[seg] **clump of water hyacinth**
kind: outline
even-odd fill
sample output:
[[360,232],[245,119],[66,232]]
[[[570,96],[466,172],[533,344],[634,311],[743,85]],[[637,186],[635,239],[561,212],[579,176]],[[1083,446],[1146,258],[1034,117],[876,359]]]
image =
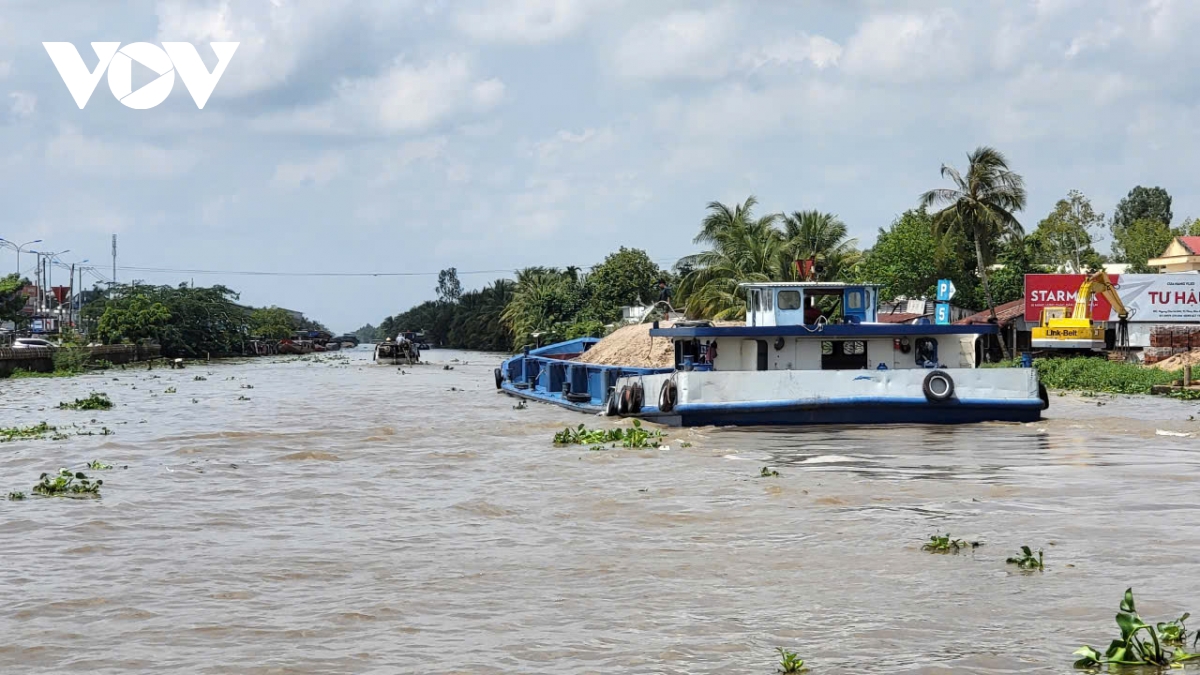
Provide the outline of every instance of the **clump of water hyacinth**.
[[58,407],[61,409],[84,410],[108,410],[115,406],[105,393],[96,393],[94,392],[86,398],[80,399],[76,399],[72,402],[61,402]]
[[808,670],[804,663],[804,660],[799,657],[797,653],[789,651],[781,647],[777,647],[777,651],[780,655],[780,664],[778,672],[787,674],[802,673]]
[[940,534],[930,535],[930,540],[922,546],[922,550],[934,553],[957,553],[964,550],[977,548],[983,544],[977,541],[973,542],[967,542],[961,539],[954,539],[948,534],[942,535]]
[[583,423],[573,429],[569,427],[555,434],[553,441],[555,445],[568,445],[577,444],[582,445],[603,446],[610,443],[612,447],[641,448],[656,448],[661,446],[660,440],[666,435],[661,431],[644,429],[640,420],[634,419],[632,428],[598,429],[587,429]]
[[1103,655],[1092,647],[1084,645],[1073,653],[1080,658],[1074,663],[1075,667],[1097,671],[1102,668],[1125,665],[1182,668],[1185,662],[1200,659],[1200,654],[1185,652],[1181,645],[1168,652],[1167,645],[1185,643],[1188,633],[1183,623],[1190,614],[1186,614],[1171,622],[1158,624],[1156,628],[1144,622],[1136,610],[1131,587],[1125,591],[1116,619],[1121,634],[1119,639],[1113,639]]
[[34,494],[50,497],[56,496],[67,497],[98,497],[103,481],[89,479],[83,472],[72,472],[68,469],[62,467],[56,476],[44,472],[40,477],[40,482],[34,486],[32,490]]
[[1043,551],[1039,549],[1034,557],[1031,547],[1027,546],[1021,546],[1020,551],[1020,556],[1007,558],[1006,563],[1017,565],[1020,569],[1030,571],[1044,571],[1043,556]]

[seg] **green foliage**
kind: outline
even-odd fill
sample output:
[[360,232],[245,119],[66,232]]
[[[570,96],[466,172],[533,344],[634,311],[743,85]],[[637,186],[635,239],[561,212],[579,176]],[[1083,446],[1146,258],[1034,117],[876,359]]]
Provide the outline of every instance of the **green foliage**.
[[0,442],[7,442],[17,440],[34,440],[43,438],[49,434],[55,433],[57,429],[43,421],[37,425],[29,427],[0,427]]
[[800,280],[800,275],[794,263],[798,260],[813,260],[819,272],[814,277],[819,280],[846,279],[851,277],[854,267],[862,260],[862,253],[856,249],[857,239],[849,238],[847,226],[836,215],[813,210],[797,211],[782,217],[783,237],[784,243],[782,249],[783,258],[780,262],[781,281]]
[[[1131,587],[1125,591],[1116,619],[1121,635],[1119,639],[1114,639],[1102,656],[1096,649],[1085,645],[1073,653],[1080,657],[1074,664],[1076,668],[1096,669],[1108,665],[1136,665],[1166,667],[1181,667],[1184,662],[1200,658],[1200,654],[1187,653],[1179,646],[1173,651],[1167,650],[1165,641],[1154,627],[1144,622],[1136,610]],[[1170,636],[1182,639],[1187,635],[1172,630]],[[1182,621],[1187,618],[1187,613],[1177,621],[1182,632]]]
[[105,393],[92,393],[89,397],[82,399],[77,399],[73,402],[62,402],[58,405],[58,409],[84,410],[108,410],[112,408],[114,404]]
[[1168,384],[1180,377],[1179,372],[1167,371],[1127,362],[1112,362],[1099,358],[1080,357],[1076,358],[1051,358],[1034,360],[1034,365],[1038,372],[1040,381],[1048,388],[1055,389],[1104,392],[1122,394],[1148,394],[1154,385]]
[[25,318],[21,311],[26,304],[27,299],[22,292],[23,288],[28,285],[29,281],[18,274],[14,273],[0,278],[0,322],[14,321],[20,324],[24,324]]
[[1094,237],[1092,233],[1102,227],[1105,214],[1095,212],[1086,196],[1076,190],[1071,190],[1065,198],[1058,201],[1050,214],[1040,222],[1033,236],[1040,245],[1039,262],[1067,273],[1082,273],[1089,269],[1098,269],[1102,262],[1101,256],[1093,249]]
[[251,311],[249,317],[249,330],[251,335],[271,339],[282,339],[291,337],[299,328],[291,313],[284,309],[276,307],[260,308]]
[[41,474],[39,483],[34,486],[32,490],[34,494],[43,496],[88,497],[99,497],[99,491],[104,482],[98,479],[93,481],[81,472],[72,472],[68,469],[62,468],[57,475],[52,476],[47,473]]
[[1006,563],[1017,565],[1021,570],[1035,571],[1044,571],[1043,556],[1043,551],[1039,549],[1035,558],[1030,546],[1020,546],[1020,556],[1007,558]]
[[665,435],[661,430],[650,430],[643,428],[640,420],[634,419],[632,423],[632,428],[621,428],[588,430],[583,423],[574,429],[569,427],[555,434],[553,441],[555,445],[582,445],[601,446],[609,443],[611,447],[642,448],[655,448],[660,447],[660,441]]
[[[1190,632],[1186,629],[1185,620],[1190,617],[1190,613],[1185,613],[1177,619],[1167,622],[1159,622],[1156,627],[1163,643],[1173,645],[1184,645]],[[1200,635],[1197,635],[1197,640],[1200,640]]]
[[9,492],[7,498],[10,501],[20,501],[26,499],[26,493],[19,491]]
[[779,477],[780,475],[777,470],[773,470],[765,466],[761,468],[759,476],[760,478]]
[[511,299],[500,316],[511,327],[515,348],[531,342],[533,333],[540,333],[543,344],[564,339],[562,329],[579,319],[581,311],[587,304],[587,285],[579,276],[577,270],[538,267],[518,270],[516,286]]
[[937,279],[946,278],[953,280],[957,290],[954,304],[970,308],[978,308],[974,301],[976,282],[974,258],[965,254],[969,244],[961,232],[951,232],[939,238],[934,235],[932,217],[923,209],[908,210],[897,217],[887,229],[880,229],[875,245],[864,253],[864,258],[855,271],[855,278],[861,282],[881,283],[880,301],[889,302],[899,297],[913,298],[934,297]]
[[69,374],[78,374],[84,372],[84,367],[88,362],[90,358],[90,354],[87,350],[79,348],[60,348],[54,352],[53,357],[54,369],[56,373]]
[[626,306],[653,303],[657,298],[657,281],[667,276],[649,257],[643,250],[622,248],[608,255],[603,262],[593,267],[586,279],[590,313],[600,325],[617,321],[621,316],[621,307]]
[[[995,246],[1003,240],[1017,238],[1023,235],[1023,229],[1014,214],[1024,209],[1026,202],[1026,194],[1023,178],[1009,169],[1005,156],[993,147],[981,146],[968,155],[968,167],[965,177],[953,167],[942,164],[941,177],[950,179],[955,187],[933,189],[923,194],[919,200],[923,209],[942,204],[942,209],[933,214],[933,225],[939,236],[960,232],[972,241],[987,306],[994,308],[997,303],[990,289],[987,268],[994,258]],[[1006,355],[1008,351],[1002,332],[998,335]]]
[[773,214],[756,218],[753,212],[758,200],[752,195],[742,203],[731,207],[719,202],[710,202],[707,206],[709,213],[702,222],[700,233],[694,238],[694,243],[710,245],[709,250],[682,258],[677,264],[677,269],[691,269],[680,281],[680,300],[690,316],[722,320],[745,318],[745,295],[738,287],[739,283],[772,281],[782,279],[781,261],[785,258],[783,233],[775,226],[779,215]]
[[110,470],[114,468],[112,464],[105,464],[98,460],[94,460],[86,466],[91,470]]
[[930,536],[929,541],[922,545],[922,550],[934,553],[940,553],[944,554],[961,552],[961,550],[974,549],[982,545],[981,542],[969,542],[959,539],[954,539],[948,534],[944,535],[936,534]]
[[161,344],[163,355],[169,357],[198,357],[240,354],[249,328],[248,310],[235,303],[239,295],[225,286],[193,287],[183,283],[177,287],[135,284],[114,287],[83,309],[85,317],[98,317],[96,335],[105,343],[152,340]]
[[1113,215],[1112,226],[1114,233],[1118,230],[1128,228],[1136,221],[1145,219],[1157,221],[1168,227],[1173,219],[1172,206],[1172,198],[1166,190],[1160,187],[1147,188],[1139,185],[1132,189],[1127,196],[1119,201]]
[[384,334],[380,328],[368,323],[356,330],[353,334],[363,343],[373,343],[383,341],[388,335]]
[[1038,243],[1032,235],[1028,237],[1020,237],[1009,240],[999,247],[997,262],[1005,266],[990,273],[991,289],[993,299],[998,305],[1024,298],[1024,279],[1026,274],[1045,273],[1051,270],[1036,263]]
[[777,650],[780,655],[780,661],[779,672],[787,674],[790,673],[801,673],[807,670],[803,660],[799,658],[798,654],[787,650],[781,647],[777,647]]
[[462,295],[462,285],[458,278],[456,268],[452,267],[439,272],[438,283],[436,290],[438,301],[444,303],[455,303],[459,301]]
[[1148,260],[1160,256],[1171,242],[1176,233],[1165,223],[1153,218],[1140,218],[1125,226],[1118,228],[1114,223],[1112,250],[1118,260],[1130,264],[1130,273],[1150,273],[1158,271],[1147,264]]
[[605,324],[600,321],[592,319],[586,319],[584,320],[578,320],[564,327],[560,324],[556,327],[556,331],[561,333],[563,338],[567,340],[584,337],[602,337],[605,330]]

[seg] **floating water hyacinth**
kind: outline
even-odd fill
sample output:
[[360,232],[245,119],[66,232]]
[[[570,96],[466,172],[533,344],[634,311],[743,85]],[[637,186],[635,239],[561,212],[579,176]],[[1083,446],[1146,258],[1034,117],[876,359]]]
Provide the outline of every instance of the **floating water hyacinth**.
[[660,440],[666,435],[661,431],[643,429],[640,420],[632,420],[633,427],[628,429],[588,430],[583,423],[574,429],[569,427],[555,434],[553,441],[555,445],[570,445],[574,444],[583,445],[601,446],[608,444],[612,447],[643,448],[656,448],[661,446]]
[[40,477],[40,482],[33,487],[33,493],[43,496],[90,497],[99,497],[99,491],[103,481],[89,479],[83,472],[73,472],[63,467],[56,476],[44,472]]
[[777,647],[780,657],[780,664],[778,672],[787,674],[804,672],[808,670],[804,663],[804,660],[799,657],[797,653],[789,651],[781,647]]
[[1084,645],[1073,653],[1080,657],[1073,666],[1098,671],[1101,667],[1131,665],[1182,668],[1185,662],[1200,658],[1200,654],[1185,652],[1181,646],[1171,651],[1166,650],[1167,638],[1183,643],[1188,635],[1182,623],[1189,615],[1185,614],[1175,621],[1158,624],[1158,630],[1143,621],[1136,610],[1132,589],[1125,591],[1116,619],[1122,637],[1114,639],[1102,656],[1094,647]]
[[954,539],[948,534],[944,535],[936,534],[930,536],[930,540],[922,546],[922,550],[934,553],[957,553],[962,550],[977,548],[983,544],[980,542],[967,542],[961,539]]
[[1043,556],[1043,551],[1039,549],[1034,557],[1031,547],[1027,546],[1020,546],[1021,555],[1017,557],[1011,557],[1006,560],[1006,564],[1012,564],[1017,565],[1020,569],[1030,571],[1044,571]]
[[84,410],[108,410],[115,406],[105,393],[96,393],[94,392],[86,398],[82,399],[76,399],[72,403],[62,402],[57,406],[61,409]]

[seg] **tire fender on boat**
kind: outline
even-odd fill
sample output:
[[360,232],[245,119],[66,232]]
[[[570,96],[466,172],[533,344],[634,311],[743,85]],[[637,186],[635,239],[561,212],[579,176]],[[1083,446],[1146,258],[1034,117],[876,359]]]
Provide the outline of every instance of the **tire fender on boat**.
[[609,387],[605,403],[605,416],[617,416],[619,405],[618,395],[615,387]]
[[1048,392],[1044,384],[1039,382],[1038,389],[1038,395],[1042,403],[1041,410],[1045,410],[1049,408],[1050,402]]
[[497,389],[501,389],[503,378],[502,373],[500,368],[496,368],[494,371],[495,385]]
[[677,403],[678,393],[675,382],[671,380],[665,380],[660,390],[658,401],[658,407],[661,412],[668,413],[672,411]]
[[619,415],[624,415],[629,413],[632,405],[633,400],[632,389],[627,385],[619,389],[617,411]]
[[954,384],[953,380],[949,374],[941,370],[934,370],[925,377],[922,387],[925,397],[932,402],[944,402],[954,397]]
[[635,382],[631,387],[632,393],[632,397],[629,411],[634,414],[640,413],[643,407],[645,399],[643,385],[639,382]]

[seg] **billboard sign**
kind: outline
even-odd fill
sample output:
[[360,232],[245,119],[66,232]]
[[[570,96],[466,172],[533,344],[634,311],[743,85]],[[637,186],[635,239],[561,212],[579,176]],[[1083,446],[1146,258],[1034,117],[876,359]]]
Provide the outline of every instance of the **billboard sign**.
[[[1136,274],[1110,275],[1117,292],[1127,309],[1129,322],[1172,323],[1200,323],[1200,274],[1180,273],[1176,274]],[[1025,320],[1034,323],[1040,322],[1041,309],[1047,307],[1066,307],[1068,316],[1073,309],[1079,287],[1086,276],[1079,274],[1032,274],[1025,277]],[[1094,294],[1091,303],[1093,320],[1116,321],[1108,301]]]

